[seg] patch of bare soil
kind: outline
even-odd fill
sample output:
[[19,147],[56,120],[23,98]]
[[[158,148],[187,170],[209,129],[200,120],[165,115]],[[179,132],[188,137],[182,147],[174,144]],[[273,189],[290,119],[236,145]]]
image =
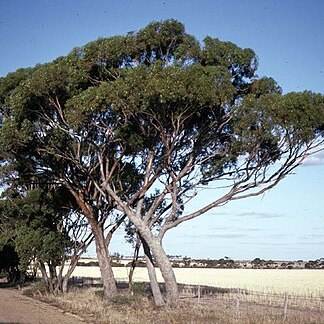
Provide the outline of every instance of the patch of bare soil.
[[35,299],[22,295],[21,291],[11,288],[0,288],[0,323],[36,324],[42,323],[51,324],[79,324],[85,321],[80,317],[66,312],[58,308]]

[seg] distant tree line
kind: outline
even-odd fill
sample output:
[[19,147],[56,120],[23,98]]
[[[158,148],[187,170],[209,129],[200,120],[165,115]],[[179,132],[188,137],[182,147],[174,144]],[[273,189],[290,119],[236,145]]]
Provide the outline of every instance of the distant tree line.
[[[179,255],[175,257],[173,256],[169,256],[172,261],[172,266],[175,268],[201,268],[244,269],[248,268],[257,269],[324,269],[324,257],[316,260],[302,261],[304,260],[282,262],[282,261],[265,260],[258,258],[256,258],[250,261],[247,260],[243,261],[231,260],[233,259],[227,257],[218,259],[193,259],[189,257],[183,257]],[[77,266],[94,266],[98,267],[99,263],[95,261],[90,261],[88,262],[84,261],[82,262],[78,262]],[[121,264],[119,260],[115,260],[112,264],[113,267],[118,267],[124,266],[129,267],[133,266],[131,261],[126,264]],[[136,262],[136,267],[146,267],[146,262],[139,258]]]
[[324,269],[324,258],[321,258],[316,260],[312,260],[308,261],[305,265],[305,268],[310,269]]

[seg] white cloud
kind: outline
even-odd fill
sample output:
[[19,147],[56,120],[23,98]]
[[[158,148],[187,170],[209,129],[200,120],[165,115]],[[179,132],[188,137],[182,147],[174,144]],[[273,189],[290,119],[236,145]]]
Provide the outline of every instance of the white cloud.
[[264,219],[271,218],[276,218],[283,217],[283,215],[275,213],[267,212],[241,212],[243,213],[239,213],[232,215],[234,216],[241,217],[245,217],[262,218],[266,218]]
[[324,163],[324,150],[323,150],[319,152],[309,156],[306,159],[303,163],[303,164],[301,165],[306,166],[323,165]]

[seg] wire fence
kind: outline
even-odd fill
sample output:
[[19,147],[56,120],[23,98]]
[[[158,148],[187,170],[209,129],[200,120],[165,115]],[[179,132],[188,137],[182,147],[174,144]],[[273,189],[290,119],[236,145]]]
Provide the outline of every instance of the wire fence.
[[[276,308],[282,308],[283,316],[287,316],[288,309],[303,310],[308,310],[314,312],[324,313],[324,295],[301,295],[285,293],[277,293],[263,292],[245,289],[235,288],[225,288],[197,285],[178,284],[181,299],[196,299],[198,303],[207,300],[221,300],[232,303],[238,311],[243,303],[251,303]],[[74,286],[85,287],[102,287],[102,278],[80,277],[72,277],[69,282]],[[128,282],[118,282],[118,286],[121,288],[128,288]],[[146,286],[145,287],[149,289],[149,282],[138,283]],[[161,290],[165,292],[165,288],[164,284],[160,284]]]
[[236,288],[219,288],[207,286],[181,285],[179,287],[181,298],[197,298],[198,303],[204,299],[220,299],[232,302],[238,309],[241,304],[246,302],[253,303],[265,306],[274,307],[283,309],[284,316],[286,316],[288,308],[289,309],[308,310],[314,312],[324,313],[324,296],[302,295],[288,294],[290,293],[267,293],[258,291]]

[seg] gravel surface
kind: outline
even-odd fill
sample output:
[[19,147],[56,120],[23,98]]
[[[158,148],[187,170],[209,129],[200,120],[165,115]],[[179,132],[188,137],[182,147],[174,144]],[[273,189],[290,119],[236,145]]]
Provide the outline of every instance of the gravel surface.
[[83,319],[75,315],[66,313],[60,309],[56,307],[42,302],[26,296],[23,296],[20,291],[14,289],[0,288],[0,323],[11,324],[15,323],[24,324],[77,324],[84,323]]

